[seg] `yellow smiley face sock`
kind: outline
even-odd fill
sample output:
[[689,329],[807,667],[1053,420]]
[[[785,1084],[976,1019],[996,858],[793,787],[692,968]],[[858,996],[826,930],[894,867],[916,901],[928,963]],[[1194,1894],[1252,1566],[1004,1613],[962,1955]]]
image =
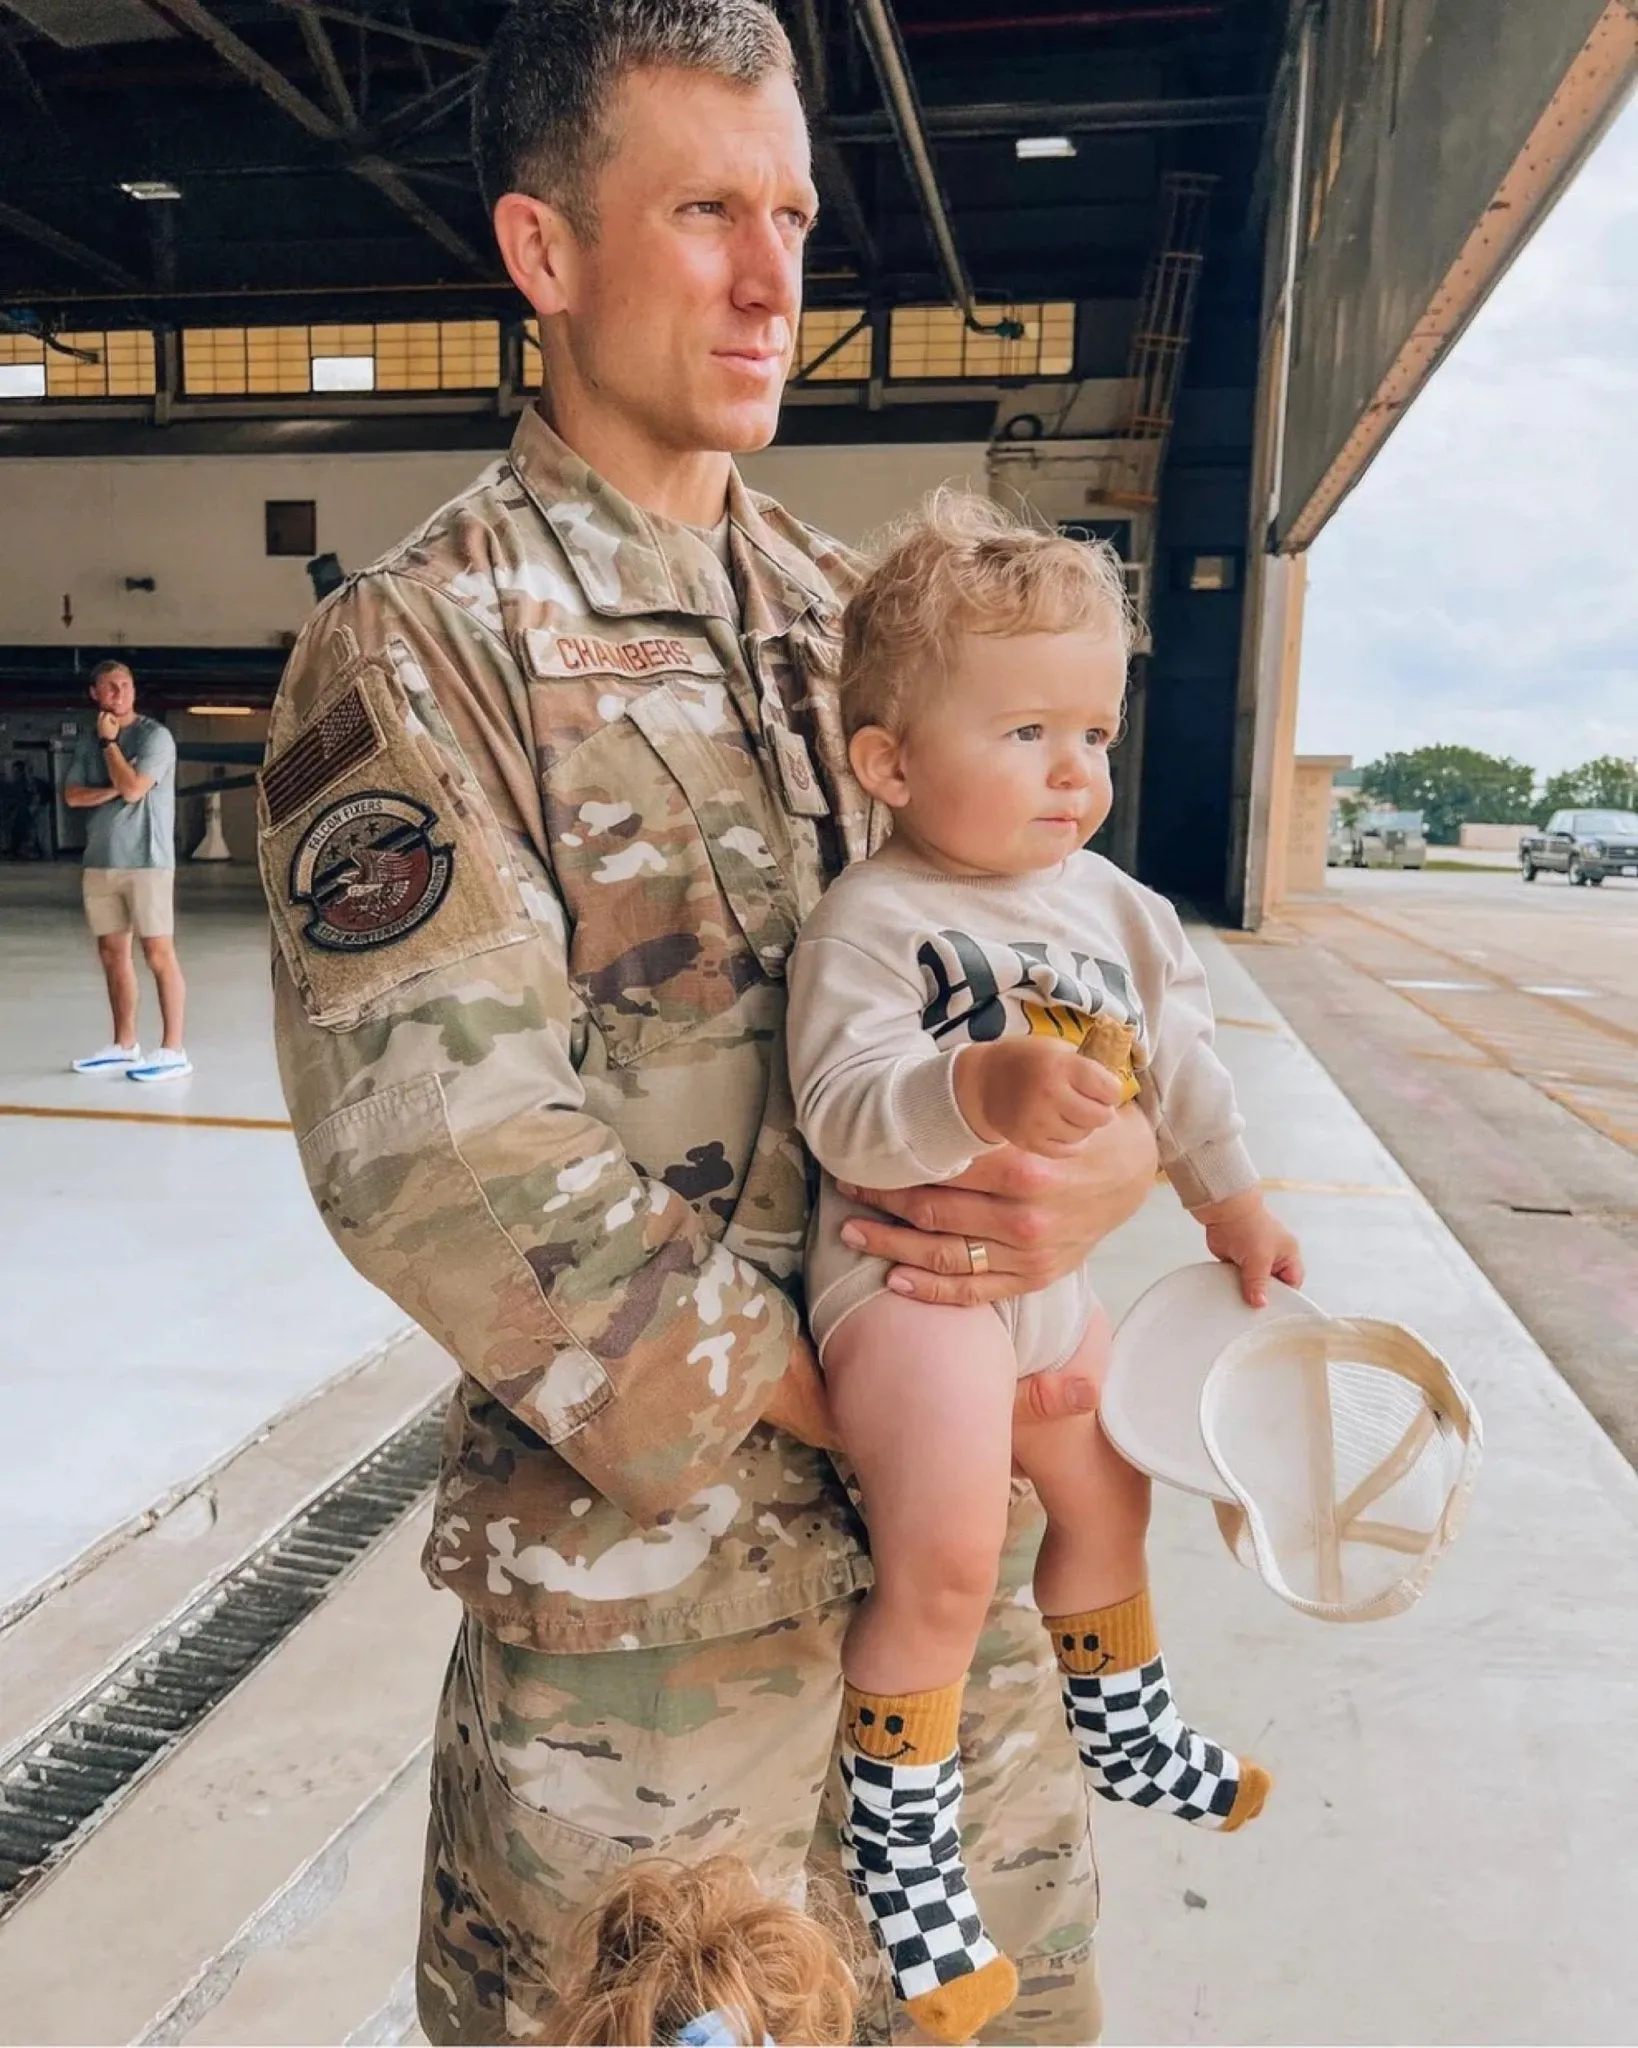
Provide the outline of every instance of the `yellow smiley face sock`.
[[1185,1724],[1174,1705],[1146,1589],[1121,1602],[1097,1610],[1043,1618],[1058,1660],[1067,1721],[1093,1788],[1106,1799],[1159,1808],[1207,1829],[1231,1833],[1259,1815],[1273,1782],[1260,1764],[1239,1758]]
[[846,1801],[840,1833],[843,1865],[863,1917],[888,1964],[896,1993],[923,2031],[942,2043],[966,2043],[1017,1994],[1016,1970],[988,1937],[969,1885],[960,1847],[960,1809],[963,1785],[958,1743],[961,1683],[934,1692],[888,1696],[845,1685],[841,1765]]

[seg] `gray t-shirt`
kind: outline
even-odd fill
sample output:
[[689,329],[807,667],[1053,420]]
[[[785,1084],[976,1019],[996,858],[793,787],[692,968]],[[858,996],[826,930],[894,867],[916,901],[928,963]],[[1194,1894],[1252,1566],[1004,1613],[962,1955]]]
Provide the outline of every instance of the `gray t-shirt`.
[[[134,804],[117,797],[85,813],[88,831],[83,863],[88,868],[167,869],[175,867],[175,791],[176,743],[167,729],[157,721],[140,715],[117,736],[120,750],[135,771],[154,780],[151,790]],[[81,737],[69,771],[68,782],[90,788],[109,788],[112,782],[95,732]]]

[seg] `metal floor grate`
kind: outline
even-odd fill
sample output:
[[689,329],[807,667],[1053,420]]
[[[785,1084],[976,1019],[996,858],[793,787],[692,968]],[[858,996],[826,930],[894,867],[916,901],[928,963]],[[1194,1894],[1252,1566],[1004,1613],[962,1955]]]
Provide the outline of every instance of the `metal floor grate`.
[[436,1476],[446,1396],[442,1394],[290,1519],[267,1541],[169,1621],[121,1664],[0,1765],[0,1918],[95,1830],[138,1781],[164,1758],[297,1626],[430,1487]]

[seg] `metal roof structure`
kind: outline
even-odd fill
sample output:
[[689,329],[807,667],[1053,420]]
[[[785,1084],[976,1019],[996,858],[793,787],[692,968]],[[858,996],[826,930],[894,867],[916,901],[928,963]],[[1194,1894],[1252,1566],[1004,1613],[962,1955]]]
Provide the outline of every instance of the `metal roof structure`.
[[[502,13],[492,0],[4,0],[0,7],[0,306],[62,329],[152,324],[496,317],[519,310],[497,263],[473,174],[467,127],[475,63]],[[1251,205],[1268,96],[1287,10],[1283,0],[1026,0],[897,0],[894,28],[910,60],[959,253],[982,300],[1133,299],[1153,246],[1162,176],[1171,169],[1210,172],[1221,182],[1220,225],[1234,231]],[[871,45],[885,0],[780,0],[805,72],[824,208],[808,268],[812,305],[935,303],[948,297],[946,277]],[[1019,155],[1018,144],[1055,139],[1074,154]]]

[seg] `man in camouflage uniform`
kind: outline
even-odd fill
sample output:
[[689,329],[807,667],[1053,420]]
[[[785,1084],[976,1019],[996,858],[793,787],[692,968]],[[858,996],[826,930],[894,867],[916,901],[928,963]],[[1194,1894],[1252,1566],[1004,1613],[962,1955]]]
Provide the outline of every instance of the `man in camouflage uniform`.
[[[815,207],[786,39],[757,0],[518,0],[490,57],[476,111],[480,159],[509,271],[541,316],[550,402],[524,413],[509,456],[315,614],[293,657],[274,712],[260,799],[281,1072],[314,1199],[345,1255],[451,1351],[460,1367],[426,1572],[466,1607],[438,1719],[419,1973],[421,2021],[433,2042],[551,2041],[553,1948],[606,1877],[637,1854],[739,1852],[780,1889],[834,1854],[820,1811],[837,1724],[840,1637],[870,1570],[863,1531],[823,1447],[834,1442],[795,1291],[813,1176],[794,1126],[782,1050],[785,962],[801,919],[839,866],[868,852],[873,822],[849,771],[827,683],[854,561],[742,484],[727,454],[771,439],[799,304],[801,246]],[[1039,1527],[1022,1498],[1003,1584],[968,1690],[969,1864],[995,1935],[1020,1962],[1021,1998],[985,2039],[1064,2042],[1096,2038],[1095,1888],[1084,1793],[1026,1587]],[[1073,1170],[1000,1155],[960,1190],[905,1191],[871,1238],[929,1300],[988,1300],[1050,1279],[1138,1204],[1154,1169],[1148,1126],[1127,1117]],[[1030,1380],[1034,1414],[1061,1412],[1089,1390]],[[994,1272],[969,1278],[971,1235],[986,1238]]]

